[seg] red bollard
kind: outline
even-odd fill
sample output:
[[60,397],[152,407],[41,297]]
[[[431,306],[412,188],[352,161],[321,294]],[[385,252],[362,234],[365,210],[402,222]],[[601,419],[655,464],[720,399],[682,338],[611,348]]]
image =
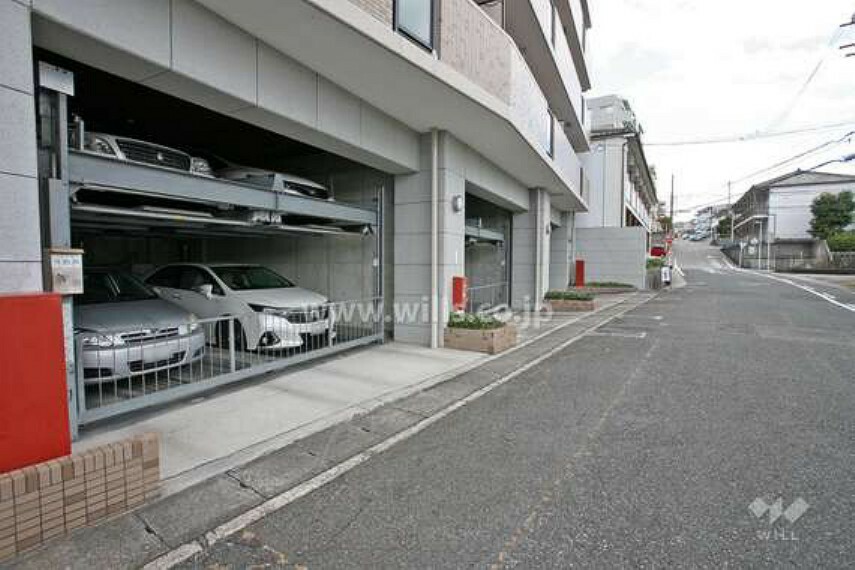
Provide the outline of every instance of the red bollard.
[[452,307],[454,311],[465,311],[467,303],[467,299],[468,281],[466,277],[455,276],[452,280]]
[[575,265],[575,280],[574,282],[576,287],[585,287],[585,260],[576,260]]

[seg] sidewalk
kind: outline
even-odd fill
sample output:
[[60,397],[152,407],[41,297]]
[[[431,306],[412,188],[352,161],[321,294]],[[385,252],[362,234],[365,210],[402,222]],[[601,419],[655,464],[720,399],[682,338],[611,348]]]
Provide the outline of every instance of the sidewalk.
[[[330,403],[325,415],[320,407],[315,411],[319,415],[294,429],[232,453],[220,459],[179,472],[198,448],[207,445],[231,449],[239,445],[244,435],[220,442],[236,424],[221,421],[207,414],[239,407],[245,400],[236,393],[215,396],[183,409],[174,409],[122,428],[122,433],[168,426],[171,431],[162,435],[164,466],[171,456],[173,477],[165,484],[172,494],[144,507],[91,528],[82,529],[9,562],[13,567],[28,568],[60,567],[81,568],[137,567],[188,541],[193,541],[218,525],[323,472],[428,417],[597,326],[653,297],[648,292],[604,297],[595,313],[557,317],[510,352],[491,357],[449,350],[427,351],[394,343],[338,358],[243,390],[258,398],[275,398],[277,390],[268,385],[274,383],[292,394],[306,388],[309,375],[316,380],[336,371],[344,377],[355,375],[367,380],[380,373],[376,386],[387,391],[356,403],[334,391],[319,389],[317,397],[325,396]],[[423,368],[406,376],[412,383],[390,388],[388,378],[395,378],[403,362],[417,362],[424,357]],[[241,414],[241,433],[251,433],[257,421],[271,429],[270,419],[254,413]],[[189,415],[208,420],[201,426],[187,426],[178,421]],[[97,433],[98,438],[119,437],[117,431]],[[431,377],[425,374],[445,368]]]

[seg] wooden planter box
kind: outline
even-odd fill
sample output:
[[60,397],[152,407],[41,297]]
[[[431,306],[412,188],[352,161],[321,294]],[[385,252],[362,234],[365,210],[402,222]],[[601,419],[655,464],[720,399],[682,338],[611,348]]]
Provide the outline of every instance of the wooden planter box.
[[549,304],[553,312],[561,313],[566,312],[574,312],[593,311],[595,308],[594,300],[545,300],[545,303]]
[[446,327],[444,335],[444,346],[448,348],[494,354],[502,352],[517,344],[517,328],[511,324],[505,324],[502,328],[481,330]]

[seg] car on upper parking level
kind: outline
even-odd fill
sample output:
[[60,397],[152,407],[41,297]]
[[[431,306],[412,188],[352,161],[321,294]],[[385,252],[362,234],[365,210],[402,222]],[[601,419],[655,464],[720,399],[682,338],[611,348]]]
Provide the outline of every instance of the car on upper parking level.
[[214,176],[208,161],[203,158],[193,156],[181,150],[158,144],[133,138],[97,132],[86,131],[81,135],[82,129],[73,128],[69,129],[69,144],[70,148],[120,160],[162,167],[204,176]]

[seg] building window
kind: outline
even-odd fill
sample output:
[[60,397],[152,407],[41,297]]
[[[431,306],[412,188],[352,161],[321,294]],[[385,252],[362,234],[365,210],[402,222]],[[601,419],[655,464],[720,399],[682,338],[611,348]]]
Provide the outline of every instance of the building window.
[[433,49],[434,39],[434,0],[396,0],[394,5],[395,9],[395,25],[397,30],[417,43],[428,49]]
[[552,113],[548,111],[548,119],[549,129],[548,136],[547,147],[546,151],[549,156],[554,158],[555,146],[555,129],[559,127],[559,124]]

